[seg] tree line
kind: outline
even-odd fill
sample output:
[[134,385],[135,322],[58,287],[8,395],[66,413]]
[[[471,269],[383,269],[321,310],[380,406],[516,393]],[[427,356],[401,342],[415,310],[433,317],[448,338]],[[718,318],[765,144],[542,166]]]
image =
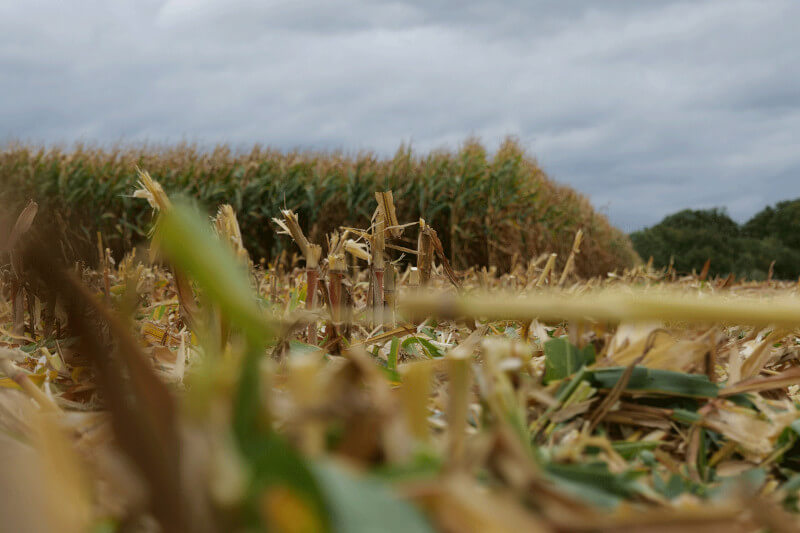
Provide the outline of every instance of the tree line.
[[655,266],[664,267],[672,262],[678,272],[700,271],[706,260],[710,260],[710,275],[727,275],[732,273],[741,278],[761,280],[766,278],[773,260],[773,277],[779,279],[794,279],[800,277],[800,198],[768,206],[742,225],[735,223],[723,208],[696,210],[686,209],[668,216],[654,226],[632,233],[631,238],[637,253],[645,260],[652,257]]

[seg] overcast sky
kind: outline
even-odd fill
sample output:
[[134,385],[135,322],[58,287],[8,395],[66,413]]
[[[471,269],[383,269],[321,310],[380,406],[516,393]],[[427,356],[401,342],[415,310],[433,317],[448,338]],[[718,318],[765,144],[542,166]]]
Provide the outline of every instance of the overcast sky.
[[507,135],[515,135],[553,178],[582,190],[617,225],[628,231],[659,221],[664,215],[685,207],[726,206],[733,217],[742,221],[766,204],[800,195],[800,0],[773,0],[465,1],[435,0],[384,2],[360,0],[125,0],[73,1],[0,0],[0,144],[13,139],[51,143],[139,141],[250,144],[257,142],[282,148],[371,149],[390,156],[404,140],[419,150],[456,146],[470,135],[477,135],[492,149]]

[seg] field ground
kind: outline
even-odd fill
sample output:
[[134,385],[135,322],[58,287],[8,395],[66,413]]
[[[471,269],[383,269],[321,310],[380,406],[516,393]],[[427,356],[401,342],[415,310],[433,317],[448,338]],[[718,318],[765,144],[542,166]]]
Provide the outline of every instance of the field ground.
[[[160,530],[389,531],[796,531],[800,414],[797,405],[800,304],[795,283],[686,276],[641,265],[603,277],[581,278],[572,270],[581,248],[580,236],[561,262],[545,253],[499,274],[490,269],[452,270],[432,228],[398,224],[390,200],[383,196],[368,229],[351,228],[330,238],[327,258],[302,232],[295,215],[287,210],[276,223],[301,252],[288,267],[250,263],[232,210],[222,209],[212,224],[146,180],[137,196],[159,210],[154,248],[168,264],[130,255],[116,264],[104,250],[96,268],[58,267],[46,239],[27,232],[24,212],[6,244],[12,261],[4,276],[0,364],[0,448],[5,456],[0,514],[7,530],[112,531]],[[405,253],[414,256],[417,266],[394,269],[390,261]],[[418,245],[398,251],[400,231],[412,234]]]

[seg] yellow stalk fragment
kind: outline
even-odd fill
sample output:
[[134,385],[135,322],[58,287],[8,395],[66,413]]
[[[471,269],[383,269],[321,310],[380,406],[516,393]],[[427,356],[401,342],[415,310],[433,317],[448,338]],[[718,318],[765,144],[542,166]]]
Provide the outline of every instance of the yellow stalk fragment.
[[672,321],[698,323],[748,324],[761,326],[796,327],[800,324],[800,299],[793,297],[777,297],[769,299],[746,297],[729,298],[720,295],[708,294],[701,299],[672,291],[610,290],[585,293],[577,295],[557,290],[521,296],[513,294],[478,294],[462,295],[427,293],[408,294],[400,303],[402,310],[414,314],[484,318],[492,320],[521,320],[537,318],[544,320],[584,320],[588,318],[607,322]]
[[582,239],[583,233],[581,229],[579,229],[576,234],[574,239],[572,248],[560,278],[558,282],[558,286],[563,286],[567,278],[572,271],[574,267],[575,255],[580,252],[580,246]]
[[428,425],[428,408],[427,404],[431,385],[431,374],[435,361],[422,361],[409,364],[400,369],[403,376],[403,385],[400,390],[402,403],[408,428],[414,438],[420,442],[427,442],[429,434]]
[[219,238],[230,245],[236,256],[243,264],[247,264],[249,260],[248,253],[244,246],[240,228],[236,216],[236,214],[232,206],[228,204],[224,204],[219,207],[216,217],[214,219],[214,228]]

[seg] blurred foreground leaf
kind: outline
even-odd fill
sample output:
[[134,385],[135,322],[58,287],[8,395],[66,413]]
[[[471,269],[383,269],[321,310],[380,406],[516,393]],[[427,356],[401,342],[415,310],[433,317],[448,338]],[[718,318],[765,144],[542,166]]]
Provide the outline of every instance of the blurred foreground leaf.
[[159,229],[162,246],[173,264],[187,274],[200,286],[208,300],[220,308],[232,325],[243,332],[247,341],[233,408],[233,432],[250,471],[250,486],[248,494],[246,522],[255,525],[264,519],[273,527],[285,530],[291,521],[299,531],[328,530],[328,513],[323,497],[307,464],[284,440],[272,430],[268,406],[262,403],[260,362],[266,345],[272,338],[272,329],[259,308],[247,280],[246,273],[237,262],[231,251],[214,236],[201,216],[186,204],[176,203],[174,208],[163,212]]
[[383,484],[373,478],[358,478],[341,468],[329,463],[318,463],[312,467],[331,507],[334,531],[352,533],[370,533],[380,531],[386,533],[420,533],[433,531],[421,513],[410,504],[399,499]]
[[238,326],[252,343],[264,345],[272,334],[270,325],[257,305],[254,295],[249,286],[247,275],[230,250],[217,238],[212,234],[210,225],[193,209],[184,202],[179,201],[169,210],[162,213],[158,230],[161,244],[165,252],[174,265],[193,279],[211,301],[218,305],[232,325]]

